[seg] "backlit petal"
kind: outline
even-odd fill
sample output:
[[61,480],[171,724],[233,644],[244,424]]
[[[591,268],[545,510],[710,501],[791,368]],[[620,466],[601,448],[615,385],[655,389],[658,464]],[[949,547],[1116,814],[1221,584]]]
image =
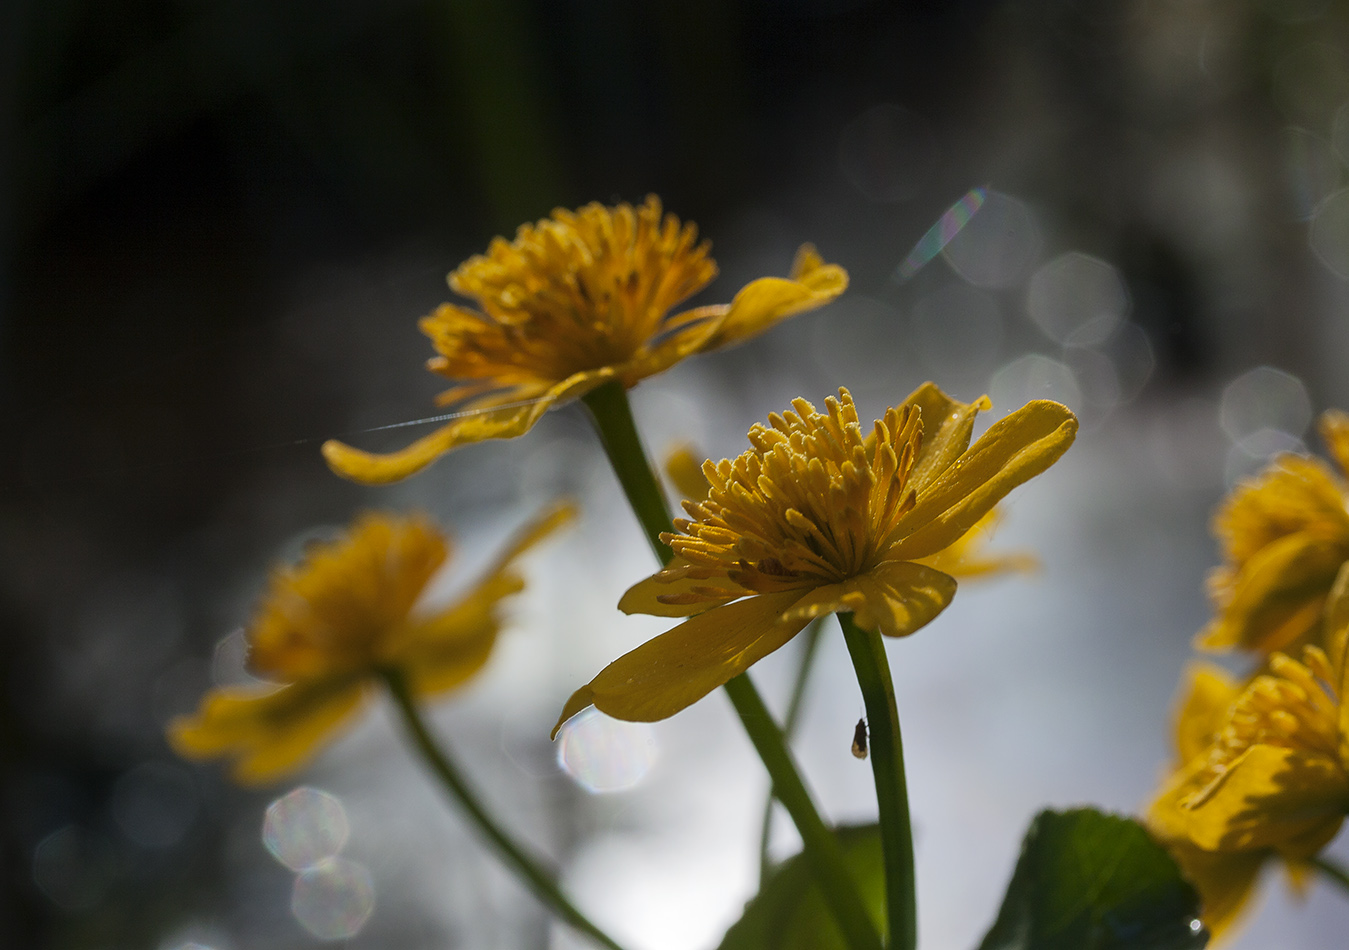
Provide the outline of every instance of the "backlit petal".
[[1070,447],[1078,429],[1077,419],[1063,404],[1037,399],[994,424],[967,452],[950,465],[919,495],[915,507],[900,520],[893,536],[902,538],[886,557],[913,560],[931,555],[957,540],[1014,488],[1048,468]]
[[1184,689],[1176,718],[1175,742],[1180,763],[1187,763],[1204,752],[1221,729],[1227,712],[1241,691],[1239,684],[1220,667],[1204,663],[1191,663],[1184,676]]
[[[671,617],[690,617],[748,594],[723,575],[708,577],[709,572],[696,570],[685,557],[676,556],[662,571],[633,585],[621,598],[618,607],[624,613]],[[724,597],[708,596],[706,590],[725,587],[730,589]]]
[[806,620],[785,621],[781,616],[800,596],[800,592],[788,591],[754,597],[706,611],[613,661],[570,699],[553,731],[554,737],[565,720],[590,704],[610,715],[627,721],[656,721],[673,715],[741,673],[758,660],[782,646],[806,625]]
[[968,449],[976,415],[993,407],[986,395],[970,405],[953,399],[931,382],[926,382],[905,399],[904,405],[917,405],[922,413],[923,435],[908,485],[920,493]]
[[940,571],[911,562],[883,562],[871,571],[838,583],[817,588],[803,597],[784,615],[789,618],[806,621],[834,612],[853,612],[856,625],[867,630],[879,629],[884,636],[897,637],[909,635],[929,623],[949,604],[956,591],[956,581]]

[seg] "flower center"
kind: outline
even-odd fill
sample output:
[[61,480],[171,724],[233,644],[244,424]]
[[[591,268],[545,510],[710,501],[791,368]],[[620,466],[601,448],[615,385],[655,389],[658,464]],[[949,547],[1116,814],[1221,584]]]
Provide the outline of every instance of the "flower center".
[[449,276],[452,290],[479,303],[482,313],[446,303],[421,325],[441,354],[431,368],[455,379],[494,379],[504,387],[532,381],[550,384],[578,372],[621,363],[631,358],[663,331],[668,310],[708,284],[717,273],[708,242],[697,243],[697,227],[661,213],[660,202],[653,195],[639,209],[623,204],[611,209],[594,203],[574,212],[558,209],[550,219],[520,228],[514,241],[494,240],[485,255],[472,257]]
[[722,574],[744,589],[762,593],[832,583],[872,569],[894,540],[894,525],[914,504],[914,492],[905,488],[922,436],[920,412],[916,406],[888,410],[869,438],[864,437],[851,395],[842,388],[838,399],[827,398],[825,415],[801,398],[792,403],[796,411],[770,415],[768,426],[755,425],[748,434],[752,447],[736,459],[703,465],[711,487],[706,502],[684,504],[691,518],[674,521],[681,534],[666,537],[674,550],[692,563],[691,573]]
[[1183,807],[1197,807],[1207,800],[1234,762],[1252,746],[1263,745],[1314,752],[1339,760],[1338,697],[1328,683],[1333,682],[1333,669],[1324,651],[1310,646],[1304,649],[1304,662],[1300,663],[1281,653],[1273,653],[1270,658],[1270,673],[1256,677],[1236,701],[1226,724],[1213,743],[1198,790],[1180,802]]

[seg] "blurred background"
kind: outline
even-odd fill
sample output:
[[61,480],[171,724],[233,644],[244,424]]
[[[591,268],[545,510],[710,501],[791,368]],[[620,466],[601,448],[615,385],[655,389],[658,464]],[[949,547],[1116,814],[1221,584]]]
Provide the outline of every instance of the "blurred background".
[[[801,394],[817,402],[842,383],[875,415],[929,377],[965,400],[990,392],[996,417],[1035,395],[1066,400],[1085,422],[1077,446],[1054,470],[1014,495],[996,545],[1037,554],[1038,574],[969,586],[937,624],[891,648],[912,779],[924,946],[973,947],[993,918],[1027,821],[1043,804],[1142,809],[1168,761],[1172,694],[1208,609],[1201,582],[1218,556],[1206,522],[1226,489],[1281,450],[1318,450],[1312,422],[1325,407],[1349,407],[1349,7],[1326,0],[908,0],[654,0],[291,0],[13,0],[0,6],[0,423],[0,643],[1,945],[79,950],[572,947],[430,787],[380,708],[288,785],[248,791],[171,755],[162,728],[213,684],[243,679],[243,626],[268,570],[373,505],[430,510],[457,535],[456,568],[471,574],[513,527],[560,492],[582,499],[584,523],[529,561],[532,582],[486,675],[436,708],[434,723],[511,826],[557,860],[576,899],[636,950],[712,947],[756,887],[756,842],[767,782],[720,694],[652,728],[585,718],[555,746],[546,731],[570,690],[663,624],[616,614],[617,595],[650,569],[648,553],[577,406],[556,411],[524,439],[467,448],[399,487],[365,489],[330,476],[317,451],[337,434],[371,450],[398,447],[426,430],[364,431],[429,415],[443,381],[426,372],[416,319],[447,297],[443,275],[497,235],[559,207],[658,195],[711,239],[723,274],[696,302],[723,302],[752,277],[784,273],[805,240],[853,275],[847,296],[733,351],[686,363],[632,392],[652,452],[689,439],[714,458],[739,453],[747,426]],[[875,811],[869,768],[848,753],[861,704],[840,640],[829,631],[809,693],[798,749],[812,785],[834,820],[868,821]],[[1300,904],[1271,872],[1264,905],[1235,947],[1339,948],[1349,904],[1316,882]],[[916,241],[960,198],[983,206],[937,258],[899,270]],[[792,647],[755,669],[762,688],[781,710],[792,675]],[[798,847],[786,822],[774,824],[774,854]]]

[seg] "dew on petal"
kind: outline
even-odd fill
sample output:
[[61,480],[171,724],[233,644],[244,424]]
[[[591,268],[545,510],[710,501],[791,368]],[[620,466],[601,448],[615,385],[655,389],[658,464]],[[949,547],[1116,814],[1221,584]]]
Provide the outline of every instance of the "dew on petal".
[[341,857],[332,857],[308,868],[297,875],[292,891],[291,910],[294,917],[309,933],[321,940],[343,940],[354,936],[362,930],[375,907],[375,892],[372,877],[363,864]]
[[1117,269],[1101,259],[1079,252],[1070,252],[1057,257],[1036,271],[1029,283],[1026,304],[1030,317],[1052,340],[1064,345],[1091,346],[1107,340],[1130,310],[1130,299],[1122,277]]
[[1311,402],[1306,387],[1298,377],[1269,366],[1259,366],[1239,376],[1225,387],[1220,400],[1219,415],[1221,427],[1232,441],[1243,442],[1263,430],[1282,432],[1296,438],[1305,432],[1312,418]]
[[183,838],[196,816],[198,808],[198,792],[190,772],[176,764],[161,762],[146,762],[131,769],[118,779],[112,790],[110,809],[115,821],[127,838],[141,847],[155,849],[171,847]]
[[986,288],[1005,288],[1015,286],[1022,282],[1039,258],[1043,240],[1040,227],[1033,212],[1023,201],[1002,193],[988,190],[978,211],[960,231],[942,248],[942,255],[959,276],[975,286]]
[[869,109],[848,124],[840,138],[839,163],[844,176],[868,199],[879,202],[897,202],[913,198],[927,182],[936,166],[939,154],[938,144],[930,123],[922,116],[900,105],[885,102]]
[[335,857],[345,845],[349,834],[349,824],[344,807],[337,797],[315,788],[302,786],[273,801],[266,810],[262,835],[263,842],[268,851],[282,864],[293,871],[303,871]]
[[648,724],[616,720],[591,708],[567,723],[560,738],[557,755],[558,766],[579,786],[593,793],[610,793],[631,789],[642,781],[656,761],[657,749],[654,732]]

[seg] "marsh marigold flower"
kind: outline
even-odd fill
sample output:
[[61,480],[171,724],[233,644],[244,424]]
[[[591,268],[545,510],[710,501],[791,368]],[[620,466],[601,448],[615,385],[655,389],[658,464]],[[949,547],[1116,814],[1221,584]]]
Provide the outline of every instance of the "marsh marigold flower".
[[449,540],[426,518],[374,513],[361,517],[343,539],[313,546],[300,566],[276,570],[248,633],[250,671],[276,686],[218,688],[206,694],[197,713],[171,722],[168,736],[176,752],[190,759],[233,758],[235,778],[248,784],[266,782],[300,768],[375,693],[382,672],[396,671],[416,696],[434,696],[462,685],[486,665],[501,625],[499,606],[504,598],[524,588],[512,565],[519,556],[573,516],[570,507],[558,506],[525,528],[475,586],[448,607],[424,612],[417,608],[425,587],[449,557]]
[[1246,905],[1265,861],[1278,858],[1285,860],[1295,885],[1301,885],[1306,863],[1335,836],[1349,807],[1349,707],[1344,702],[1346,685],[1342,635],[1349,629],[1349,600],[1342,599],[1335,610],[1336,631],[1328,637],[1337,644],[1335,662],[1318,646],[1305,646],[1300,663],[1281,653],[1271,654],[1267,669],[1243,687],[1214,666],[1198,665],[1191,669],[1177,719],[1176,742],[1180,766],[1163,788],[1148,813],[1148,826],[1170,850],[1201,893],[1204,920],[1216,937],[1230,930]]
[[437,400],[469,413],[400,451],[382,455],[366,453],[332,440],[322,447],[326,459],[336,473],[364,483],[389,483],[413,474],[462,444],[518,436],[529,430],[550,407],[581,396],[612,379],[628,389],[693,354],[720,349],[754,337],[785,317],[829,303],[848,286],[844,269],[824,263],[811,245],[800,248],[789,279],[763,277],[742,288],[728,305],[709,305],[671,314],[676,305],[706,287],[718,273],[707,241],[698,242],[696,227],[663,212],[654,195],[640,207],[591,204],[576,211],[555,210],[550,218],[520,227],[514,241],[495,238],[486,254],[469,259],[448,277],[452,291],[477,303],[477,309],[446,302],[419,324],[439,354],[427,366],[457,383]]
[[710,488],[705,501],[684,503],[689,518],[676,520],[677,533],[662,536],[676,554],[665,569],[628,590],[618,605],[626,612],[693,618],[614,661],[568,701],[558,724],[591,704],[620,719],[651,721],[677,713],[781,646],[819,615],[850,610],[859,625],[892,636],[907,636],[933,619],[951,601],[957,582],[949,575],[922,562],[956,543],[1012,489],[1057,461],[1074,439],[1078,421],[1065,406],[1035,400],[991,426],[973,446],[969,445],[976,413],[991,406],[986,397],[973,404],[957,403],[929,382],[865,431],[847,389],[827,401],[825,414],[799,398],[791,410],[749,430],[750,449],[736,459],[702,466]]
[[1214,531],[1220,540],[1225,562],[1210,575],[1209,586],[1217,614],[1200,636],[1199,645],[1212,650],[1239,647],[1266,654],[1276,651],[1295,651],[1321,628],[1328,593],[1349,559],[1349,446],[1349,414],[1329,410],[1320,419],[1320,432],[1340,471],[1336,472],[1318,459],[1289,455],[1282,456],[1255,478],[1239,486],[1214,517]]

